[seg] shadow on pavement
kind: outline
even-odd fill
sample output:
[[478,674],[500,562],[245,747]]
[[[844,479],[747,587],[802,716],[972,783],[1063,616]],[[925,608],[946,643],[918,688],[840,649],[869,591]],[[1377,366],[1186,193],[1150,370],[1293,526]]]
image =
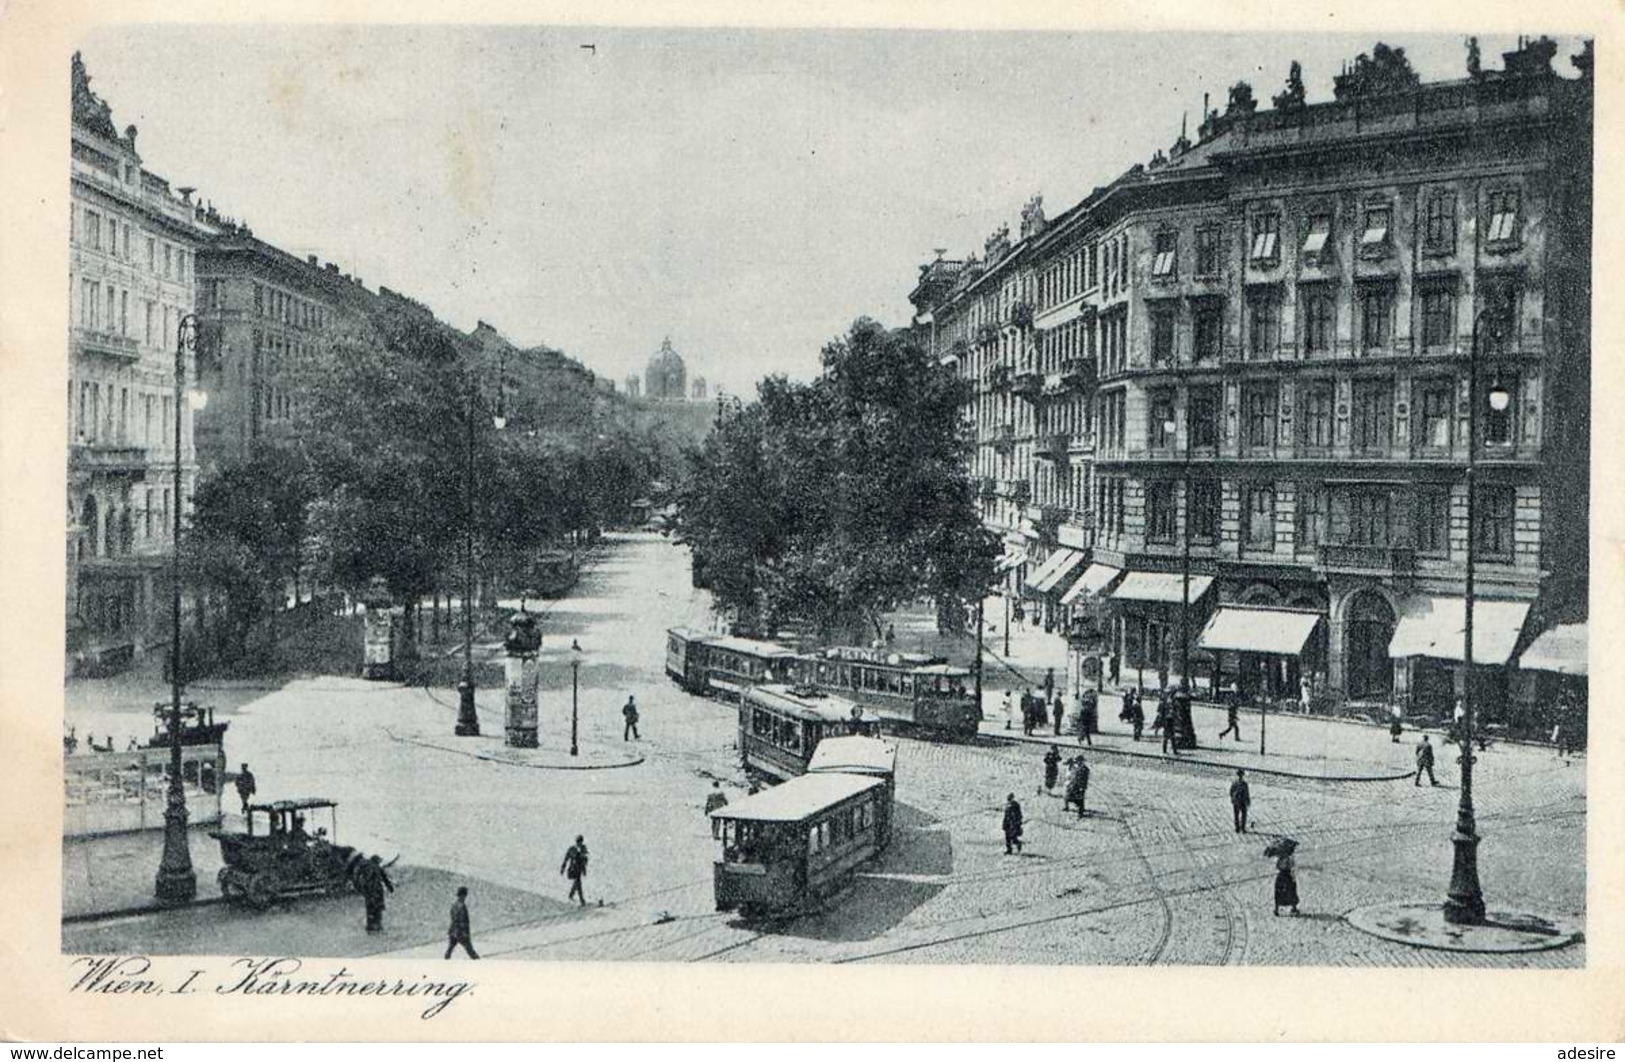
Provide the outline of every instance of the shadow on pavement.
[[892,929],[913,911],[936,896],[943,889],[941,885],[886,878],[860,877],[848,888],[830,899],[826,910],[776,927],[773,932],[778,935],[832,942],[852,942],[874,939]]

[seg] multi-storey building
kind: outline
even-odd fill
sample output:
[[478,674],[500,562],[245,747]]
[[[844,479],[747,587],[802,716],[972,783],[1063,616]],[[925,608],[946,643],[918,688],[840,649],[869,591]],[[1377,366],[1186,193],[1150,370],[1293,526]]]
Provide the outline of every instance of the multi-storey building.
[[[133,125],[118,133],[107,104],[94,94],[79,54],[72,62],[68,418],[67,646],[69,671],[119,667],[168,642],[166,570],[173,553],[173,512],[185,509],[195,475],[191,408],[174,403],[176,349],[181,322],[193,311],[195,254],[209,227],[198,219],[188,188],[175,194],[164,179],[143,169]],[[174,497],[175,426],[181,424],[182,496]]]
[[[1475,655],[1492,687],[1533,630],[1585,612],[1588,435],[1591,85],[1587,52],[1575,80],[1552,71],[1553,45],[1542,39],[1505,55],[1505,68],[1446,83],[1372,85],[1339,77],[1336,101],[1310,105],[1289,97],[1258,113],[1248,92],[1233,93],[1228,111],[1207,115],[1194,146],[1184,139],[1032,234],[1008,256],[1013,268],[958,266],[934,262],[914,293],[939,351],[985,382],[970,406],[979,434],[977,474],[1032,482],[1039,526],[1026,583],[1059,604],[1109,601],[1109,646],[1132,680],[1179,670],[1181,630],[1212,633],[1196,669],[1279,695],[1309,688],[1356,701],[1397,698],[1438,711],[1458,689],[1467,530],[1468,363],[1478,362]],[[1035,278],[1036,304],[1001,322],[1017,349],[976,361],[977,293],[1002,274]],[[1087,556],[1040,560],[1043,520],[1078,529],[1055,552],[1088,542]],[[988,464],[981,455],[1007,437],[1036,439],[1031,460],[1016,449],[1009,465]],[[983,512],[1003,532],[1023,529],[1009,507]],[[1008,393],[994,369],[1008,364]]]

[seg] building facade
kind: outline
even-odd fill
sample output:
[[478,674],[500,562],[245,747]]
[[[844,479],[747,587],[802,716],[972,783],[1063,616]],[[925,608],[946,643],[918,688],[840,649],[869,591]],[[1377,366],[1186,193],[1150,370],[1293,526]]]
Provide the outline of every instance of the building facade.
[[1154,685],[1178,674],[1187,638],[1212,650],[1192,649],[1197,679],[1267,696],[1314,695],[1446,712],[1462,681],[1442,644],[1459,643],[1467,541],[1468,364],[1477,358],[1476,657],[1505,705],[1518,678],[1506,665],[1537,628],[1584,617],[1588,498],[1591,84],[1588,53],[1578,58],[1579,78],[1557,76],[1549,40],[1507,53],[1503,68],[1444,83],[1373,87],[1340,77],[1335,101],[1309,105],[1290,97],[1258,112],[1247,90],[1205,118],[1195,143],[1181,139],[1048,224],[1030,203],[1020,244],[976,262],[927,265],[914,299],[939,353],[978,385],[971,404],[986,519],[1010,541],[1011,590],[1028,587],[1029,607],[1053,622],[1089,618],[1124,681]]
[[[178,336],[183,322],[194,310],[196,253],[210,233],[185,188],[178,192],[142,166],[133,125],[121,134],[113,125],[109,106],[94,94],[79,54],[72,62],[71,189],[67,410],[68,416],[67,648],[69,672],[116,669],[168,644],[168,568],[173,556],[173,513],[185,510],[196,474],[191,407],[174,399]],[[182,484],[179,498],[174,494],[175,426],[179,421]],[[186,355],[187,381],[196,379],[193,355]]]

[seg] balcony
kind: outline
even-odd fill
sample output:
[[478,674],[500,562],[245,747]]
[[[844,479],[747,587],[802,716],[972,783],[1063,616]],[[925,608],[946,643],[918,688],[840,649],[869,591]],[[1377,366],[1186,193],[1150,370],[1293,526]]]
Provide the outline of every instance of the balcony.
[[988,384],[990,389],[994,391],[1002,391],[1008,389],[1011,383],[1011,377],[1009,365],[994,365],[988,372]]
[[1015,303],[1010,312],[1010,323],[1017,327],[1024,330],[1032,327],[1034,316],[1034,309],[1031,303],[1023,301]]
[[991,477],[980,477],[977,482],[978,497],[985,500],[995,498],[998,493],[998,485],[996,480]]
[[1065,521],[1069,511],[1064,507],[1057,505],[1045,505],[1040,507],[1038,523],[1043,527],[1053,530]]
[[1062,364],[1061,369],[1062,381],[1065,386],[1075,391],[1086,391],[1093,386],[1096,376],[1095,360],[1090,357],[1076,357],[1067,359]]
[[997,427],[992,436],[992,442],[998,452],[1003,453],[1009,453],[1014,447],[1014,424],[1007,423]]
[[74,328],[74,341],[79,353],[89,355],[98,355],[122,362],[133,362],[139,360],[139,347],[136,339],[115,334],[79,327]]
[[999,338],[1000,330],[995,324],[984,324],[978,327],[976,334],[977,345],[990,346],[996,343]]
[[1361,574],[1383,574],[1399,576],[1413,575],[1416,569],[1416,550],[1410,547],[1345,544],[1320,544],[1317,564],[1327,572],[1341,572]]
[[1069,433],[1049,433],[1039,437],[1035,453],[1038,458],[1058,462],[1067,462],[1072,438]]
[[146,447],[117,444],[89,443],[76,443],[71,447],[70,466],[74,471],[86,471],[111,475],[125,475],[143,479],[148,466]]
[[1043,379],[1042,375],[1030,369],[1024,369],[1015,373],[1011,379],[1011,391],[1019,397],[1030,400],[1038,397],[1043,390]]
[[1019,505],[1024,505],[1030,500],[1030,481],[1024,477],[1007,481],[1006,486],[1006,493],[1012,502]]

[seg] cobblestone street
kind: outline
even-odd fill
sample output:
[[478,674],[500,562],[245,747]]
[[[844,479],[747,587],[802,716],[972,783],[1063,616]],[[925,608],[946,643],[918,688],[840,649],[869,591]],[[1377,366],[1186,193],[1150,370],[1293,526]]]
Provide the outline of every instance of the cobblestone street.
[[[665,627],[705,621],[705,596],[687,587],[687,565],[668,541],[650,536],[612,540],[573,598],[555,604],[543,623],[543,742],[560,742],[569,731],[569,639],[582,642],[582,742],[621,745],[618,705],[630,691],[644,711],[643,763],[607,771],[547,771],[476,759],[477,749],[501,747],[500,691],[481,691],[482,730],[464,752],[412,741],[413,734],[450,732],[455,695],[333,678],[298,682],[238,709],[228,740],[231,762],[251,761],[265,799],[320,794],[339,799],[339,840],[402,861],[385,935],[363,935],[358,899],[301,900],[264,916],[219,906],[66,925],[65,950],[230,953],[299,946],[305,953],[439,955],[444,907],[456,882],[472,882],[476,942],[490,959],[575,960],[1156,964],[1583,965],[1584,946],[1511,958],[1416,950],[1363,935],[1342,922],[1344,912],[1369,902],[1441,895],[1448,880],[1456,793],[1447,754],[1439,790],[1393,781],[1342,782],[1255,775],[1252,835],[1234,834],[1226,792],[1229,768],[1085,751],[1093,769],[1087,818],[1061,812],[1059,796],[1038,793],[1043,745],[985,736],[969,746],[900,740],[897,831],[892,848],[822,913],[767,927],[750,927],[712,909],[713,842],[699,805],[713,778],[740,795],[732,708],[682,693],[661,673]],[[1491,901],[1565,916],[1584,916],[1584,766],[1565,766],[1543,750],[1500,744],[1481,756],[1478,789],[1482,876]],[[1273,864],[1261,850],[1278,833],[1298,838],[1302,917],[1269,914]],[[586,834],[593,853],[586,910],[566,907],[556,861],[576,832]],[[76,879],[132,875],[132,896],[149,891],[152,866],[123,852],[115,865],[77,865]],[[998,819],[1010,791],[1027,809],[1026,850],[1005,856]],[[1372,739],[1364,728],[1294,719],[1294,727],[1322,727],[1328,756]]]

